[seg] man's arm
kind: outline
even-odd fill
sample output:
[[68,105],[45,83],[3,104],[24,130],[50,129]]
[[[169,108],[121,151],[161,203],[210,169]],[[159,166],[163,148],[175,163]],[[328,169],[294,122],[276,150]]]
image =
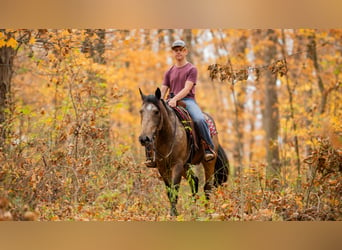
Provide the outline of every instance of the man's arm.
[[165,96],[169,88],[170,87],[165,86],[167,85],[162,85],[161,88],[161,98],[164,99],[165,99]]
[[168,102],[171,107],[176,107],[177,103],[177,101],[181,100],[182,98],[186,97],[192,88],[194,84],[194,83],[190,81],[186,81],[185,84],[184,88],[175,96]]

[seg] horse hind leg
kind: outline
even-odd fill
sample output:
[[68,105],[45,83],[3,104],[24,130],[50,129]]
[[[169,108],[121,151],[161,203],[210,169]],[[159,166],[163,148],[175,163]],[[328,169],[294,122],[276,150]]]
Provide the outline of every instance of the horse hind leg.
[[216,159],[213,160],[209,162],[202,162],[205,172],[205,181],[204,190],[206,199],[209,200],[212,189],[214,186],[214,168]]

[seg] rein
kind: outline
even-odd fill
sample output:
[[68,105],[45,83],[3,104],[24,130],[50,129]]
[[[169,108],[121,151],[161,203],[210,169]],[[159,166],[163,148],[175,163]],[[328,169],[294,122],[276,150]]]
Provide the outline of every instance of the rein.
[[154,142],[153,145],[153,149],[160,157],[164,159],[168,158],[171,154],[173,150],[175,143],[175,137],[177,129],[177,119],[173,119],[175,120],[174,125],[173,139],[170,150],[169,151],[166,155],[164,155],[157,150],[157,147],[156,149]]
[[[173,139],[170,150],[169,151],[166,155],[164,155],[157,150],[154,143],[153,144],[153,151],[159,156],[163,159],[164,159],[168,158],[171,154],[173,150],[175,145],[175,141],[176,139],[175,137],[177,129],[177,121],[178,117],[175,117],[174,128],[175,128],[173,134]],[[191,147],[186,158],[187,159],[189,159],[192,153],[193,148],[193,145],[191,145]],[[161,161],[160,159],[159,161]]]

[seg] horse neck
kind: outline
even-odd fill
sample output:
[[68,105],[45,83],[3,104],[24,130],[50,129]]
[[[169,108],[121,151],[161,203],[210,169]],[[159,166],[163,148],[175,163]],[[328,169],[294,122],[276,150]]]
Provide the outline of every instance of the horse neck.
[[162,117],[163,117],[162,120],[163,123],[160,130],[158,134],[158,139],[156,139],[162,143],[160,144],[164,144],[168,145],[170,144],[165,143],[165,141],[170,142],[173,140],[175,135],[174,132],[176,128],[174,127],[175,123],[175,121],[174,119],[176,118],[173,113],[174,112],[168,112],[164,106],[162,104],[160,109]]

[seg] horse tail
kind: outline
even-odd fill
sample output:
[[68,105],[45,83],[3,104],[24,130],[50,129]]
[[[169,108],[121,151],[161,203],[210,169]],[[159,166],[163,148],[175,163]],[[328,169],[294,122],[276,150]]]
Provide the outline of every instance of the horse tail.
[[229,161],[227,156],[223,148],[219,144],[217,158],[215,165],[214,183],[215,187],[219,187],[217,186],[221,185],[228,180],[229,170]]

